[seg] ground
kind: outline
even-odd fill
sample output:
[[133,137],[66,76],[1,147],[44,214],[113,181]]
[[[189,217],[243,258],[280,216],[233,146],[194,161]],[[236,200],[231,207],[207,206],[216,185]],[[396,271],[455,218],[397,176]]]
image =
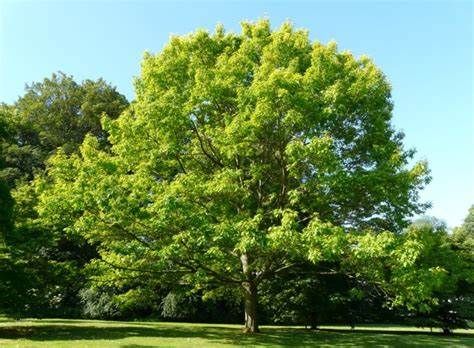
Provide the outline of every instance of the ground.
[[235,347],[239,346],[256,347],[408,347],[474,347],[474,330],[459,330],[455,335],[447,337],[436,332],[431,334],[429,329],[421,329],[393,326],[364,326],[352,331],[348,328],[337,326],[327,326],[318,331],[311,331],[295,327],[262,327],[262,334],[246,335],[241,332],[241,328],[237,325],[200,324],[149,322],[124,322],[81,320],[58,320],[53,319],[12,321],[4,319],[0,323],[0,347],[72,347],[98,347],[102,348],[113,347],[129,348],[166,347]]

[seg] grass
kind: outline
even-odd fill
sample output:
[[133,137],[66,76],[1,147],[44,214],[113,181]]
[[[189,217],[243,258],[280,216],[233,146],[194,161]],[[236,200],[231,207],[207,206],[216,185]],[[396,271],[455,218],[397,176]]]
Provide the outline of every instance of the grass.
[[451,347],[474,347],[474,330],[460,330],[455,335],[446,337],[428,330],[395,326],[366,326],[354,329],[338,326],[327,326],[318,331],[311,331],[295,327],[262,327],[262,334],[246,335],[241,332],[241,328],[237,325],[200,324],[149,322],[125,322],[82,320],[59,320],[55,319],[10,321],[4,318],[0,323],[0,347],[106,347],[136,348],[159,347],[234,347],[238,346],[257,347]]

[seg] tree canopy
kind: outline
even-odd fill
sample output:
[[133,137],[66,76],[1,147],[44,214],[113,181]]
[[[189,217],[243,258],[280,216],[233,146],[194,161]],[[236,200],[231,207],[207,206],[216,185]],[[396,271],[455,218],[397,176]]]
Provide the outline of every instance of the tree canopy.
[[0,174],[8,183],[10,187],[15,186],[15,180],[31,180],[36,170],[43,170],[45,161],[59,146],[67,153],[75,152],[87,133],[96,137],[101,145],[106,145],[107,137],[99,121],[104,114],[113,119],[117,118],[128,105],[126,98],[103,80],[86,80],[78,84],[72,77],[60,72],[44,80],[26,86],[25,94],[18,99],[13,105],[0,105],[0,120],[3,120],[5,132],[1,143],[3,164],[4,168]]

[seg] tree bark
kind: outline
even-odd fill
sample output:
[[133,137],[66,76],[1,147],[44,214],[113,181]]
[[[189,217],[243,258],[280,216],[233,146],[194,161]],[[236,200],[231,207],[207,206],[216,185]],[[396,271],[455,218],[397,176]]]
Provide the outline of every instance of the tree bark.
[[452,330],[451,329],[447,327],[443,327],[442,330],[444,335],[450,335],[452,334]]
[[257,319],[257,308],[258,300],[256,287],[253,282],[244,282],[242,285],[244,289],[244,294],[245,316],[245,323],[244,332],[249,333],[258,333],[259,329]]
[[242,270],[245,276],[246,281],[242,282],[242,286],[244,293],[244,299],[245,321],[244,332],[249,333],[255,333],[259,332],[258,324],[257,319],[257,308],[258,302],[257,291],[257,287],[249,265],[249,257],[246,253],[241,255]]

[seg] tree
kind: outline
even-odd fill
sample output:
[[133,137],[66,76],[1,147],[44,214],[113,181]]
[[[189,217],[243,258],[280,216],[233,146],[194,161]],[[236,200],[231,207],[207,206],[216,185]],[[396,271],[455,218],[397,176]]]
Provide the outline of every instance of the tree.
[[59,146],[68,153],[75,152],[87,133],[97,137],[102,146],[107,144],[107,136],[100,124],[101,117],[104,113],[111,119],[116,119],[128,104],[126,98],[103,80],[86,80],[79,84],[70,76],[60,72],[44,80],[27,86],[25,94],[16,101],[14,105],[0,105],[0,111],[8,125],[8,136],[1,144],[4,156],[4,169],[1,174],[13,188],[16,180],[30,181],[37,170],[43,170],[45,161]]
[[474,205],[471,206],[465,219],[462,225],[454,229],[449,239],[450,245],[456,256],[455,260],[457,265],[455,272],[451,271],[457,277],[456,281],[450,280],[453,285],[452,291],[443,293],[441,297],[440,304],[436,310],[438,322],[441,322],[445,332],[449,333],[454,328],[460,327],[467,328],[469,322],[474,321],[474,278],[473,274],[474,264]]
[[48,314],[61,315],[70,314],[76,310],[78,298],[77,294],[82,284],[82,266],[96,255],[95,246],[88,243],[80,236],[65,235],[54,228],[46,228],[38,221],[35,209],[37,199],[33,177],[42,175],[47,158],[53,154],[59,146],[69,153],[76,151],[87,133],[93,136],[103,149],[108,146],[107,135],[101,126],[100,119],[104,114],[114,120],[128,105],[127,100],[111,86],[101,79],[96,81],[88,80],[78,84],[71,76],[59,73],[26,87],[25,95],[12,105],[0,104],[0,227],[4,251],[2,273],[7,281],[3,282],[5,298],[0,299],[0,308],[18,314],[25,313],[38,316]]
[[[7,230],[11,229],[12,223],[12,215],[13,201],[11,197],[10,190],[4,177],[0,175],[0,246],[3,245],[3,237]],[[3,146],[1,146],[8,137],[10,131],[7,119],[6,120],[5,115],[0,108],[0,171],[1,173],[6,165],[5,156]]]
[[[11,196],[10,188],[7,183],[4,177],[0,175],[0,270],[0,293],[5,294],[11,283],[14,281],[15,275],[12,271],[12,266],[11,259],[5,244],[5,237],[11,230],[13,226],[13,210],[14,202]],[[6,117],[3,106],[0,105],[0,173],[2,173],[6,162],[5,158],[4,147],[2,146],[9,137],[10,133],[10,129],[7,117]],[[3,296],[0,296],[0,302],[4,302]]]
[[[101,143],[106,141],[106,136],[100,124],[102,113],[113,119],[117,117],[128,105],[126,98],[113,87],[106,83],[103,79],[94,80],[85,80],[80,84],[74,81],[73,77],[60,72],[40,82],[32,84],[26,87],[26,93],[15,104],[24,122],[30,125],[37,134],[37,139],[46,150],[52,151],[59,147],[68,152],[74,151],[83,140],[85,135],[89,133],[98,138]],[[28,139],[26,135],[24,140],[26,143]]]
[[469,210],[467,215],[462,225],[458,227],[453,230],[452,239],[460,251],[465,253],[470,256],[471,260],[474,261],[474,205],[472,205]]
[[407,319],[413,319],[421,326],[440,326],[445,334],[449,334],[453,328],[465,327],[472,316],[474,279],[472,275],[472,261],[460,252],[453,239],[447,232],[446,225],[433,218],[426,218],[413,222],[400,236],[385,232],[380,234],[366,234],[357,238],[351,246],[355,251],[344,261],[346,269],[357,270],[359,275],[365,282],[375,285],[387,299],[386,304],[403,316]]
[[311,43],[305,30],[295,30],[288,22],[273,32],[267,20],[254,23],[243,23],[241,35],[227,33],[219,26],[213,35],[201,30],[185,37],[173,37],[161,53],[144,56],[141,76],[136,82],[136,101],[115,121],[104,119],[104,126],[110,132],[111,151],[102,151],[96,139],[87,137],[78,154],[59,153],[49,161],[48,176],[41,183],[38,211],[44,224],[62,226],[71,233],[79,233],[100,246],[101,262],[115,269],[114,277],[148,275],[168,283],[191,284],[202,291],[216,291],[221,288],[236,287],[241,289],[245,306],[245,331],[257,332],[258,289],[263,280],[285,272],[306,259],[315,263],[342,257],[348,233],[363,229],[401,231],[410,216],[423,210],[427,206],[418,202],[418,192],[429,179],[425,163],[407,167],[415,152],[403,150],[402,135],[391,126],[392,106],[389,84],[381,71],[365,56],[358,59],[348,52],[339,52],[335,44]]

